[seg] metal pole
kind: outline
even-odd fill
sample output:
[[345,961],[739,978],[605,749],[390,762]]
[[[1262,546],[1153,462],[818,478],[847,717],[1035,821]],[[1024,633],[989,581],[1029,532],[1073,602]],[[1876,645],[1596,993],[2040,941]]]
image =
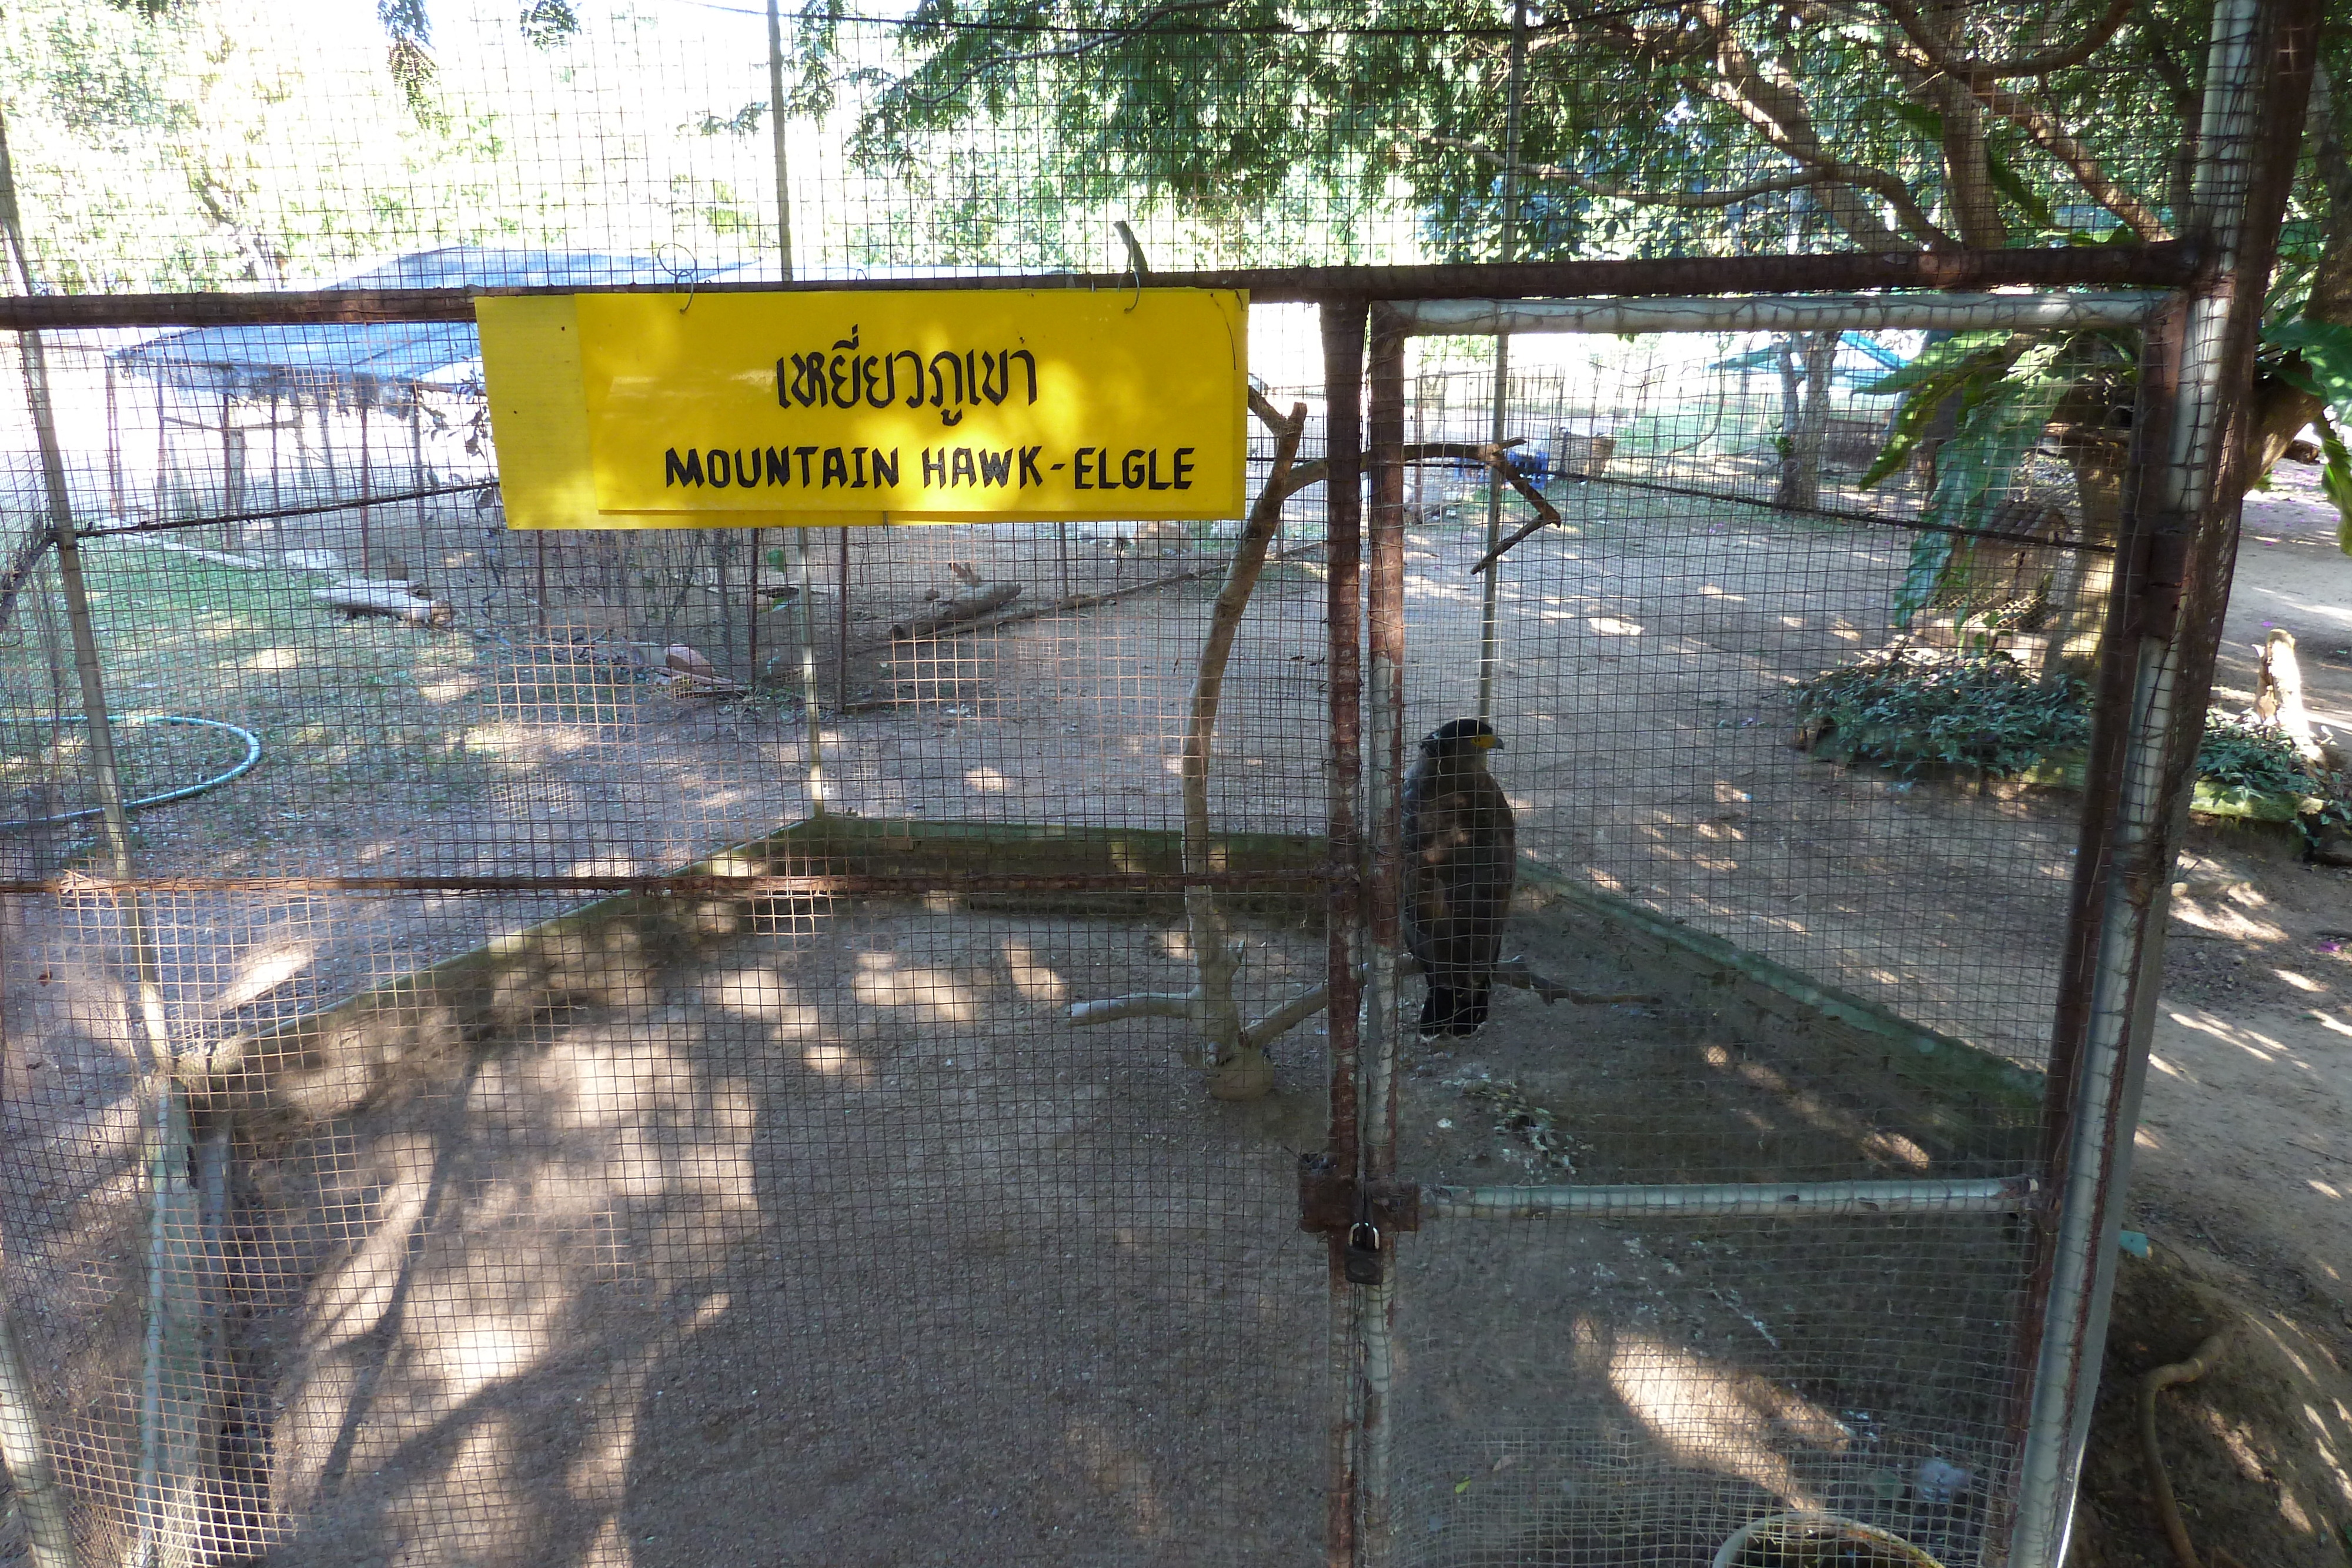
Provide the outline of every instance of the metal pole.
[[105,455],[109,477],[109,516],[118,521],[122,519],[123,498],[121,476],[120,413],[118,404],[117,372],[110,358],[104,359],[106,449]]
[[[1359,1083],[1360,915],[1364,870],[1357,798],[1361,777],[1361,401],[1367,308],[1360,299],[1326,301],[1320,310],[1327,416],[1327,607],[1330,762],[1327,823],[1329,1126],[1326,1157],[1337,1171],[1355,1174],[1360,1154]],[[1326,1568],[1349,1568],[1356,1561],[1357,1429],[1362,1416],[1362,1390],[1357,1365],[1359,1293],[1344,1278],[1345,1232],[1328,1234],[1328,1281],[1332,1304],[1329,1347],[1333,1406],[1327,1434]]]
[[[1363,1153],[1359,1166],[1364,1189],[1394,1177],[1396,1167],[1395,1069],[1399,1049],[1398,962],[1402,888],[1401,789],[1403,773],[1405,629],[1402,473],[1404,335],[1393,314],[1376,305],[1371,311],[1367,434],[1373,482],[1369,538],[1369,780],[1367,814],[1370,842],[1367,880],[1368,978],[1362,1045]],[[1363,1384],[1360,1562],[1380,1565],[1391,1555],[1391,1478],[1397,1251],[1393,1239],[1384,1239],[1381,1280],[1362,1291]]]
[[1836,1218],[1905,1213],[1949,1214],[2001,1214],[2026,1211],[2033,1206],[2040,1185],[2033,1177],[1936,1180],[1899,1180],[1780,1184],[1675,1184],[1651,1186],[1422,1186],[1419,1190],[1419,1218],[1498,1220],[1644,1217]]
[[[800,672],[804,724],[810,815],[825,815],[826,795],[823,766],[820,699],[817,693],[810,565],[805,527],[792,528],[796,597],[795,625],[801,647]],[[769,41],[770,115],[775,190],[778,209],[779,277],[786,284],[794,279],[784,86],[782,30],[779,0],[767,0],[766,16]],[[845,664],[847,640],[844,637],[842,661]],[[846,528],[841,549],[846,560]],[[843,593],[845,614],[846,585],[845,570]]]
[[766,16],[769,42],[770,115],[777,204],[781,281],[793,282],[794,275],[784,102],[782,38],[779,0],[767,0]]
[[[25,1512],[31,1557],[37,1568],[74,1568],[76,1555],[62,1490],[57,1486],[52,1458],[39,1417],[35,1388],[4,1291],[0,1292],[0,1458]],[[23,373],[38,445],[52,533],[60,548],[70,547],[73,523],[67,476],[54,420],[43,344],[37,332],[19,334]],[[0,120],[0,235],[13,282],[22,295],[33,294],[34,285],[6,142],[5,120]],[[86,600],[77,635],[77,651],[88,638]],[[114,798],[113,817],[121,820],[120,796]]]
[[2143,323],[2174,297],[2169,291],[2120,290],[2092,294],[2054,292],[1768,296],[1594,299],[1423,299],[1392,306],[1408,332],[1417,335],[1862,330],[2064,329],[2089,327],[2126,327]]
[[805,526],[791,528],[796,594],[796,630],[800,643],[800,680],[805,731],[805,747],[810,816],[824,816],[827,803],[823,761],[820,702],[817,690],[812,601],[813,593]]
[[761,679],[761,673],[759,657],[760,626],[764,612],[761,602],[761,542],[762,530],[755,527],[749,531],[751,565],[748,577],[747,611],[747,685],[756,686]]
[[[231,395],[224,391],[219,401],[220,438],[223,484],[223,512],[232,514],[243,510],[240,464],[234,449],[236,438],[234,429],[234,406]],[[225,550],[231,548],[236,530],[235,525],[223,524],[218,531],[217,547]]]
[[837,711],[845,711],[850,699],[849,684],[851,612],[850,595],[850,528],[844,527],[837,530],[837,561],[836,686],[835,696]]
[[[409,410],[413,471],[412,488],[420,491],[429,487],[429,481],[425,473],[421,400],[417,390],[412,385]],[[421,494],[415,502],[414,520],[421,545],[426,538],[428,501]]]
[[160,373],[155,380],[156,433],[156,470],[154,519],[161,522],[170,516],[172,482],[165,383]]
[[[1508,72],[1499,260],[1508,265],[1515,257],[1527,31],[1527,0],[1514,0]],[[1483,574],[1476,712],[1481,719],[1491,719],[1498,656],[1497,622],[1499,583],[1504,572],[1500,567]],[[1497,444],[1506,440],[1509,382],[1509,340],[1507,332],[1497,331],[1495,343],[1490,440]],[[1501,543],[1503,498],[1507,486],[1499,474],[1488,471],[1487,522],[1485,552],[1491,552]]]
[[360,475],[359,536],[360,576],[364,579],[373,577],[373,564],[370,558],[372,476],[371,455],[371,396],[360,403]]
[[2112,828],[2098,849],[2095,917],[2081,1035],[2055,1040],[2052,1092],[2063,1092],[2062,1155],[2052,1174],[2058,1201],[2056,1233],[2047,1241],[2048,1275],[2010,1559],[2016,1568],[2050,1568],[2064,1560],[2113,1287],[2117,1229],[2161,972],[2170,866],[2185,821],[2235,539],[2252,355],[2309,80],[2320,10],[2318,0],[2223,0],[2215,12],[2192,227],[2207,246],[2214,281],[2191,295],[2181,316],[2177,382],[2162,463],[2141,476],[2135,503],[2154,519],[2137,559],[2118,560],[2119,648],[2108,656],[2129,661],[2128,702]]

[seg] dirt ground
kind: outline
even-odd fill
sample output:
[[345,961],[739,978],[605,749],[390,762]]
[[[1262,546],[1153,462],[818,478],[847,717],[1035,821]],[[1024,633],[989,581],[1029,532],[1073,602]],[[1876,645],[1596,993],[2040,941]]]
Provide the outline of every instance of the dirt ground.
[[[2308,865],[2281,833],[2207,827],[2194,831],[2176,884],[2167,975],[2136,1152],[2130,1223],[2154,1240],[2150,1260],[2125,1260],[2080,1526],[2085,1564],[2165,1564],[2172,1560],[2148,1505],[2132,1402],[2142,1374],[2188,1354],[2216,1328],[2231,1332],[2230,1350],[2208,1379],[2165,1393],[2159,1429],[2191,1537],[2200,1552],[2225,1551],[2242,1563],[2338,1568],[2352,1557],[2352,870]],[[2315,721],[2352,747],[2352,561],[2335,547],[2333,511],[2314,493],[2313,470],[2283,464],[2272,493],[2250,497],[2217,693],[2220,701],[2251,701],[2254,650],[2274,623],[2295,633]]]
[[[1118,926],[871,911],[821,941],[770,935],[659,997],[576,1013],[445,1083],[251,1151],[252,1382],[276,1398],[244,1440],[276,1445],[269,1505],[319,1512],[271,1563],[911,1563],[955,1519],[971,1560],[1241,1562],[1306,1554],[1315,1533],[1325,1311],[1319,1254],[1293,1227],[1289,1160],[1319,1142],[1319,1041],[1294,1035],[1272,1101],[1232,1111],[1202,1101],[1160,1022],[1088,1032],[1045,1027],[1062,998],[1186,983],[1176,938]],[[1561,1226],[1499,1246],[1425,1238],[1410,1251],[1401,1322],[1412,1441],[1398,1454],[1399,1539],[1405,1562],[1705,1560],[1706,1542],[1644,1534],[1664,1516],[1736,1523],[1776,1496],[1868,1514],[1965,1560],[1980,1522],[1967,1490],[1921,1481],[1930,1460],[1982,1475],[2006,1456],[1991,1368],[2011,1309],[1977,1285],[2015,1271],[2005,1221],[1944,1218],[1868,1237],[1778,1225]],[[2072,830],[2063,797],[1915,785],[1832,768],[1790,749],[1769,703],[1771,682],[1819,667],[1882,610],[1903,554],[1818,538],[1793,551],[1737,519],[1711,540],[1590,529],[1523,598],[1504,677],[1523,727],[1506,765],[1535,851],[1622,879],[1623,892],[2031,1061]],[[2200,829],[2183,868],[2131,1210],[2155,1260],[2126,1265],[2084,1527],[2086,1563],[2161,1563],[2113,1404],[2124,1382],[2235,1313],[2246,1357],[2167,1397],[2166,1429],[2193,1533],[2247,1564],[2343,1564],[2352,1493],[2352,872],[2310,868],[2267,833]],[[357,626],[352,671],[382,660],[384,722],[474,692],[528,748],[447,760],[425,800],[373,798],[363,756],[339,779],[336,831],[273,820],[274,796],[152,812],[141,831],[159,865],[430,870],[453,864],[660,866],[794,813],[801,737],[788,705],[726,711],[650,700],[628,683],[457,659],[416,631]],[[1895,1106],[1837,1093],[1680,1002],[1548,1011],[1517,992],[1472,1049],[1416,1060],[1402,1115],[1405,1161],[1425,1181],[1671,1180],[1889,1175],[1949,1168]],[[1168,806],[1165,734],[1208,595],[1185,588],[1080,637],[1034,625],[873,676],[916,701],[827,726],[836,779],[873,813],[1033,819],[1081,779],[1079,815],[1126,821]],[[230,911],[191,899],[167,905],[175,1018],[217,1034],[403,974],[531,909],[454,901],[410,913],[313,901],[244,911],[235,970],[200,956]],[[2251,645],[2271,621],[2298,632],[2316,718],[2352,737],[2352,573],[2305,479],[2251,504],[2221,686],[2250,697]],[[28,1058],[12,1028],[8,1113],[46,1116],[37,1174],[139,1145],[110,1003],[28,998],[11,1004],[79,1024]],[[1240,758],[1315,710],[1318,580],[1305,571],[1272,585],[1231,728]],[[1475,604],[1454,537],[1415,543],[1415,724],[1458,707]],[[1229,787],[1284,826],[1315,817],[1297,757]],[[93,1253],[132,1215],[118,1182],[106,1203],[44,1197]],[[1601,954],[1528,927],[1531,949],[1577,984],[1628,986]],[[1294,938],[1268,938],[1256,983],[1270,996],[1314,959]],[[1496,1125],[1510,1092],[1557,1115],[1549,1144]],[[40,987],[99,986],[104,977],[41,967]],[[347,764],[324,740],[299,777]],[[1007,1510],[1002,1475],[1042,1478]],[[600,842],[556,834],[585,815]]]

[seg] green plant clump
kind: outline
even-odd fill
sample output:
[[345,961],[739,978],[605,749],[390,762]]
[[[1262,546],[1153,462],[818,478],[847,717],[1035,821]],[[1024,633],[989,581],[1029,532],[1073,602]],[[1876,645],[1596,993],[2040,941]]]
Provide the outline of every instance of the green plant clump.
[[[2036,677],[2005,653],[1955,655],[1920,648],[1897,648],[1813,676],[1792,692],[1801,730],[1819,754],[1846,763],[1869,762],[1909,776],[1935,768],[1964,768],[2009,778],[2086,747],[2091,726],[2088,685],[2067,674]],[[2331,824],[2352,824],[2352,776],[2306,761],[2284,735],[2241,717],[2209,715],[2198,758],[2198,775],[2210,794],[2233,806],[2276,798],[2323,802],[2317,811],[2302,810],[2296,820],[2307,835]]]
[[2283,733],[2238,718],[2209,715],[2198,758],[2199,776],[2213,791],[2235,805],[2263,797],[2317,798],[2323,802],[2316,814],[2306,811],[2300,818],[2308,832],[2328,823],[2352,824],[2352,779],[2306,760]]
[[1959,658],[1912,647],[1892,651],[1812,676],[1793,693],[1801,730],[1814,737],[1815,750],[1843,762],[1870,761],[1909,776],[1927,768],[1958,768],[2004,778],[2026,771],[2055,754],[2084,747],[2089,737],[2088,689],[2079,678],[2063,673],[2039,678],[2000,652]]

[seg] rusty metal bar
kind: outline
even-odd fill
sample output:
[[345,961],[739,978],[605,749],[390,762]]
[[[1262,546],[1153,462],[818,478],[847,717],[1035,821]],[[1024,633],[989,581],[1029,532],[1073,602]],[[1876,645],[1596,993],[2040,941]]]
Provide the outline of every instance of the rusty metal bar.
[[[2177,241],[2146,246],[1360,267],[1216,269],[1152,274],[1154,287],[1240,288],[1260,303],[1563,297],[1709,295],[1885,288],[2176,287],[2200,277],[2204,254],[2194,243]],[[0,329],[73,330],[126,327],[471,321],[477,298],[586,293],[675,293],[675,285],[603,287],[284,290],[242,294],[170,293],[0,297]],[[697,295],[787,291],[1109,290],[1132,281],[1124,272],[803,282],[698,283]]]
[[782,894],[889,894],[941,892],[999,894],[1067,892],[1172,894],[1192,885],[1235,891],[1316,888],[1328,880],[1323,872],[1227,871],[1197,873],[944,873],[930,875],[817,874],[745,874],[483,876],[98,876],[71,872],[48,879],[0,882],[0,894],[55,894],[64,896],[112,896],[126,893],[438,893],[460,894],[599,893],[674,896]]
[[[1326,457],[1328,677],[1330,733],[1327,891],[1328,956],[1329,1126],[1325,1159],[1352,1176],[1361,1156],[1358,1088],[1363,864],[1357,799],[1361,779],[1361,392],[1368,312],[1360,301],[1325,303],[1320,314],[1327,415]],[[1362,1412],[1357,1358],[1359,1301],[1345,1275],[1346,1230],[1328,1238],[1332,1407],[1327,1432],[1326,1555],[1328,1568],[1349,1568],[1357,1561],[1357,1434]]]
[[[1372,486],[1369,536],[1369,745],[1367,925],[1369,982],[1362,1057],[1365,1139],[1359,1167],[1367,1189],[1393,1177],[1397,1164],[1398,958],[1401,942],[1401,794],[1403,773],[1405,622],[1403,512],[1404,334],[1393,312],[1376,304],[1370,313],[1366,431]],[[1384,1564],[1391,1555],[1391,1480],[1396,1273],[1393,1244],[1383,1244],[1381,1279],[1364,1289],[1361,1311],[1364,1369],[1360,1561]]]
[[1366,1040],[1366,1154],[1361,1171],[1368,1181],[1391,1177],[1395,1171],[1396,1111],[1393,1079],[1401,910],[1401,792],[1404,768],[1404,531],[1402,507],[1403,335],[1391,311],[1376,305],[1370,315],[1367,424],[1371,499],[1369,533],[1369,742],[1370,756],[1367,900],[1371,1035]]
[[1419,1218],[1495,1220],[1659,1217],[1685,1218],[1863,1218],[1906,1214],[2028,1214],[2037,1207],[2042,1185],[2032,1176],[2004,1178],[1833,1182],[1794,1184],[1706,1184],[1487,1186],[1423,1186],[1419,1190]]
[[[2169,458],[2187,300],[2179,297],[2145,329],[2116,554],[2094,685],[2093,716],[2066,931],[2061,950],[2057,1004],[2044,1085],[2040,1167],[2056,1188],[2067,1181],[2095,993],[2107,890],[2116,866],[2111,838],[2129,763],[2134,677],[2138,660],[2137,631],[2147,571],[2158,535],[2176,536],[2195,522],[2180,515]],[[2009,1428],[2019,1451],[2024,1448],[2030,1423],[2034,1364],[2042,1343],[2056,1259],[2056,1230],[2045,1214],[2034,1227],[2025,1305],[2018,1327],[2019,1375],[2010,1396]]]
[[499,480],[489,479],[456,484],[423,486],[401,492],[257,510],[238,510],[197,517],[152,520],[114,527],[77,529],[77,538],[98,539],[322,514],[404,502],[421,502],[437,497],[477,493],[499,488]]

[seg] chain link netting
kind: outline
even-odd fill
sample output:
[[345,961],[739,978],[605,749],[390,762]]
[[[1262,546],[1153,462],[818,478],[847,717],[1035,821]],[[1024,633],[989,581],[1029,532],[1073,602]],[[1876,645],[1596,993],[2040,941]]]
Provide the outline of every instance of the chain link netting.
[[[1248,489],[1270,523],[1254,574],[1245,519],[539,532],[507,528],[475,328],[421,292],[892,282],[1079,272],[1113,289],[1180,270],[2132,246],[2183,232],[2198,133],[2205,26],[1985,5],[1853,17],[1778,6],[1392,7],[1355,17],[1171,5],[1100,16],[562,2],[285,11],[244,0],[91,7],[42,0],[0,16],[14,287],[96,312],[10,346],[0,537],[0,1218],[7,1311],[86,1562],[518,1563],[1307,1562],[1335,1538],[1399,1563],[1697,1563],[1760,1513],[1820,1507],[1895,1531],[1948,1563],[1999,1560],[2013,1524],[2038,1305],[2031,1182],[2049,1173],[2047,1086],[2085,810],[2116,787],[2089,750],[2157,295],[1991,294],[1958,326],[1901,327],[1856,298],[1685,329],[1418,327],[1367,461],[1371,532],[1402,528],[1402,744],[1475,717],[1515,829],[1492,1015],[1475,1036],[1416,1029],[1414,967],[1361,1029],[1369,1138],[1433,1217],[1393,1246],[1394,1334],[1368,1329],[1327,1241],[1301,1231],[1297,1160],[1331,1144],[1357,1023],[1319,1010],[1357,981],[1358,867],[1329,863],[1328,832],[1402,785],[1374,745],[1360,800],[1353,659],[1328,619],[1366,568],[1323,480],[1341,453],[1312,304],[1253,306]],[[1596,1187],[1642,1189],[1652,1208],[1472,1223]],[[1979,91],[1960,61],[2031,64],[2080,33],[2098,46]],[[1227,661],[1209,674],[1220,594],[1247,593]],[[1373,1426],[1368,1506],[1328,1522]],[[378,303],[348,319],[278,296],[317,287]],[[1764,1188],[1813,1193],[1820,1213],[1752,1213]],[[1373,1358],[1384,1411],[1349,1400]]]

